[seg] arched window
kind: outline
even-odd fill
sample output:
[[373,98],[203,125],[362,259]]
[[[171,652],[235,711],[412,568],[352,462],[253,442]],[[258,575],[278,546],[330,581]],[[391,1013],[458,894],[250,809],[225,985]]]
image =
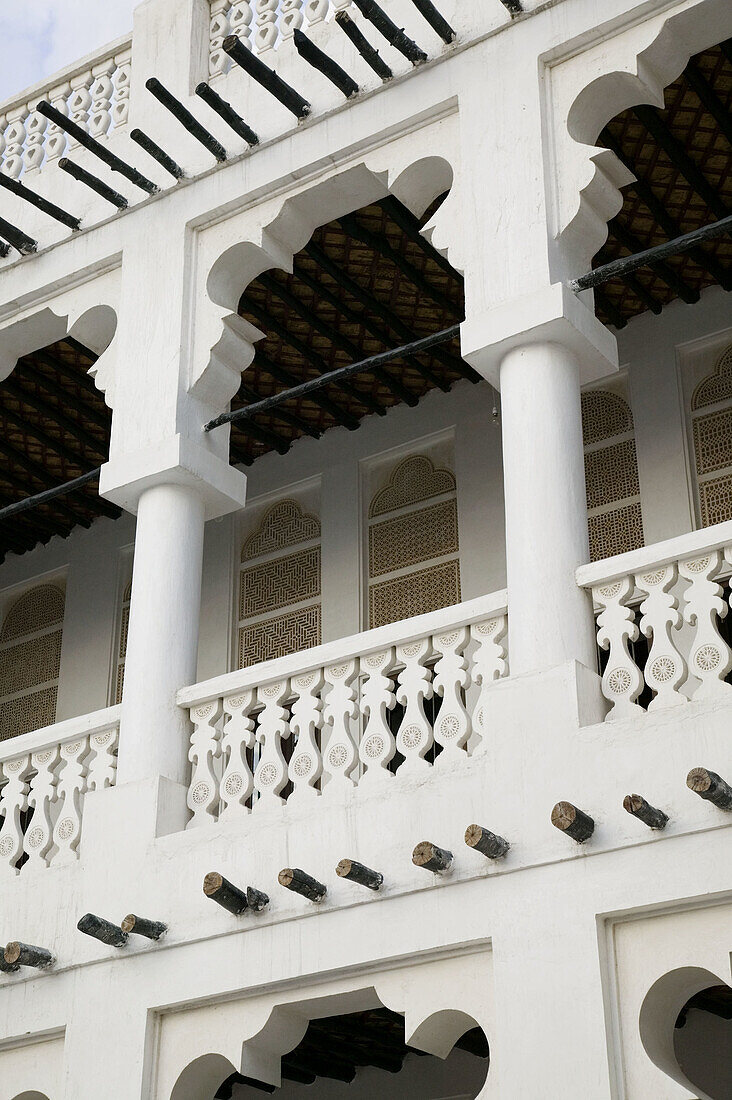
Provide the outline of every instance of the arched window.
[[691,398],[691,419],[700,523],[703,528],[732,518],[732,344],[719,358],[713,371],[696,386]]
[[130,580],[123,589],[119,617],[119,625],[117,646],[115,656],[115,666],[112,699],[113,704],[121,704],[124,681],[124,677],[131,599],[132,581]]
[[446,466],[439,466],[425,453],[402,459],[383,478],[370,503],[368,514],[369,627],[377,627],[458,603],[461,598],[456,476]]
[[316,515],[306,511],[296,499],[283,499],[269,508],[256,529],[244,541],[241,553],[238,590],[237,667],[245,667],[317,645],[321,639],[321,574],[320,521]]
[[632,411],[623,395],[605,388],[589,390],[582,394],[582,412],[590,551],[591,560],[598,560],[641,547],[644,543],[639,477]]
[[41,584],[25,592],[9,606],[0,631],[0,741],[55,723],[65,599],[64,589],[56,584]]

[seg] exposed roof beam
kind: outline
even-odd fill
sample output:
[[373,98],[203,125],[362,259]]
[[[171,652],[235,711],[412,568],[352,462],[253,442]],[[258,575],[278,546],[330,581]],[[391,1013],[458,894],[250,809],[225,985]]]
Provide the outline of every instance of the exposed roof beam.
[[[81,445],[100,457],[107,458],[107,442],[100,442],[84,428],[60,409],[50,404],[39,395],[25,389],[22,384],[22,376],[14,379],[12,375],[0,384],[0,401],[4,393],[10,395],[23,404],[27,405],[49,421],[57,424],[72,436]],[[0,416],[5,408],[0,407]],[[66,394],[66,399],[71,400],[70,395]]]
[[441,254],[422,233],[423,227],[419,219],[399,200],[394,195],[389,195],[377,204],[381,207],[412,241],[418,245],[425,253],[455,281],[462,284],[464,280],[446,257]]
[[[700,292],[687,285],[679,275],[666,263],[660,258],[650,264],[654,272],[686,303],[693,304],[699,300]],[[639,239],[615,218],[611,221],[609,227],[611,232],[621,244],[625,246],[632,255],[637,254],[643,250],[643,242]]]
[[[308,400],[318,405],[334,419],[338,425],[345,427],[349,430],[356,430],[359,426],[359,419],[322,393],[316,392],[307,396]],[[257,364],[279,382],[289,389],[299,384],[301,380],[296,375],[279,365],[274,363],[263,353],[258,351],[256,360]]]
[[617,329],[622,329],[627,325],[627,321],[620,311],[608,297],[608,296],[598,289],[595,289],[595,300],[596,306],[600,306],[606,314],[611,324]]
[[732,147],[732,116],[729,111],[703,73],[696,60],[692,58],[689,62],[685,71],[686,80],[697,95],[701,103],[714,118],[728,142]]
[[[306,435],[316,439],[323,434],[301,417],[296,414],[284,409],[280,408],[273,415],[278,419]],[[252,403],[259,400],[261,396],[255,390],[243,383],[242,383],[238,392],[239,397],[246,400],[247,403]]]
[[[9,460],[22,468],[45,488],[51,488],[59,483],[51,476],[43,465],[29,458],[5,439],[0,439],[0,453],[5,455]],[[74,525],[81,522],[84,517],[64,501],[56,501],[53,505],[55,510],[66,516],[67,521]],[[9,470],[7,465],[3,465],[0,478],[20,491],[27,494],[29,487],[27,483]]]
[[[37,355],[29,355],[19,361],[13,373],[8,379],[18,381],[27,376],[31,378],[50,393],[62,400],[73,403],[83,413],[84,417],[92,421],[105,431],[109,433],[111,416],[101,412],[94,406],[72,394],[52,378],[42,373],[33,362]],[[62,373],[55,362],[49,359],[49,365],[53,362],[53,368],[56,373]],[[78,371],[73,381],[78,381]]]

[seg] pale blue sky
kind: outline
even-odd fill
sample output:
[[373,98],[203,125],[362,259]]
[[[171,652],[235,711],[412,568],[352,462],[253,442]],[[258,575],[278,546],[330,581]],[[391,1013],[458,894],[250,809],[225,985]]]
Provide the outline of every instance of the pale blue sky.
[[140,0],[110,0],[96,4],[89,0],[46,0],[41,4],[31,4],[26,0],[0,0],[0,42],[2,46],[2,63],[0,67],[0,101],[7,99],[29,86],[43,80],[58,70],[131,30],[133,9]]

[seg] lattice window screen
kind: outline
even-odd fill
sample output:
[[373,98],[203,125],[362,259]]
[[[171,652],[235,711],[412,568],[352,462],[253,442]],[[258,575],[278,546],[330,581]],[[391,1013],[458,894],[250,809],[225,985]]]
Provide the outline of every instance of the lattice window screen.
[[582,394],[582,412],[590,551],[591,560],[598,560],[644,546],[644,536],[640,497],[640,487],[632,412],[624,396],[610,390],[596,389]]
[[306,511],[296,499],[286,499],[278,502],[267,511],[258,527],[245,541],[242,548],[239,574],[237,608],[237,667],[245,667],[317,645],[321,642],[321,569],[320,522],[317,516]]
[[701,527],[706,527],[732,518],[732,344],[718,359],[714,370],[698,384],[691,397],[691,420]]
[[372,498],[368,513],[369,625],[375,627],[398,621],[457,603],[461,600],[457,502],[455,476],[449,469],[436,466],[428,455],[413,455],[396,464],[382,482]]
[[124,682],[124,676],[130,612],[132,581],[130,580],[125,587],[122,593],[122,599],[119,622],[119,633],[115,657],[115,671],[112,695],[114,704],[121,704]]
[[64,589],[56,584],[41,584],[31,589],[18,598],[7,611],[0,632],[0,741],[55,723],[65,599]]

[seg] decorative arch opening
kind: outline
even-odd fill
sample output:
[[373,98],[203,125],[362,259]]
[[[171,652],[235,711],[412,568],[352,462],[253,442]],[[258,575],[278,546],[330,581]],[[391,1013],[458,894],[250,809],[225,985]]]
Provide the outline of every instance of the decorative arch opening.
[[[432,220],[447,197],[452,181],[452,170],[442,158],[430,157],[410,166],[387,186],[382,178],[361,165],[286,203],[277,219],[262,231],[261,242],[235,244],[216,262],[207,281],[211,299],[233,312],[224,319],[225,333],[213,350],[213,360],[230,361],[235,346],[237,367],[249,362],[230,407],[235,411],[284,393],[297,385],[460,324],[464,317],[464,281],[443,253],[431,244]],[[366,415],[380,415],[401,402],[414,407],[430,389],[449,390],[458,379],[480,380],[462,357],[457,337],[439,346],[370,367],[349,378],[341,378],[315,393],[295,397],[231,425],[231,461],[248,465],[270,450],[284,454],[297,438],[316,438],[336,425],[354,431]]]
[[640,1032],[643,1045],[652,1062],[672,1079],[689,1090],[701,1100],[724,1100],[732,1094],[732,988],[711,972],[700,968],[684,967],[666,974],[652,986],[643,1003],[640,1016]]
[[[426,1100],[456,1093],[463,1097],[478,1097],[486,1081],[490,1062],[490,1050],[485,1034],[472,1017],[460,1012],[436,1013],[421,1025],[407,1043],[403,1015],[382,1007],[370,1010],[311,1020],[299,1045],[281,1057],[281,1088],[234,1072],[213,1092],[200,1091],[195,1100],[248,1100],[264,1093],[275,1093],[285,1100],[292,1100],[309,1095],[306,1087],[315,1085],[318,1097],[371,1100],[376,1094],[388,1100],[414,1095]],[[174,1094],[171,1100],[188,1100],[188,1094]],[[427,1048],[439,1050],[439,1056],[427,1052]]]
[[12,1100],[49,1100],[46,1094],[36,1091],[26,1091],[19,1094],[12,1098]]

